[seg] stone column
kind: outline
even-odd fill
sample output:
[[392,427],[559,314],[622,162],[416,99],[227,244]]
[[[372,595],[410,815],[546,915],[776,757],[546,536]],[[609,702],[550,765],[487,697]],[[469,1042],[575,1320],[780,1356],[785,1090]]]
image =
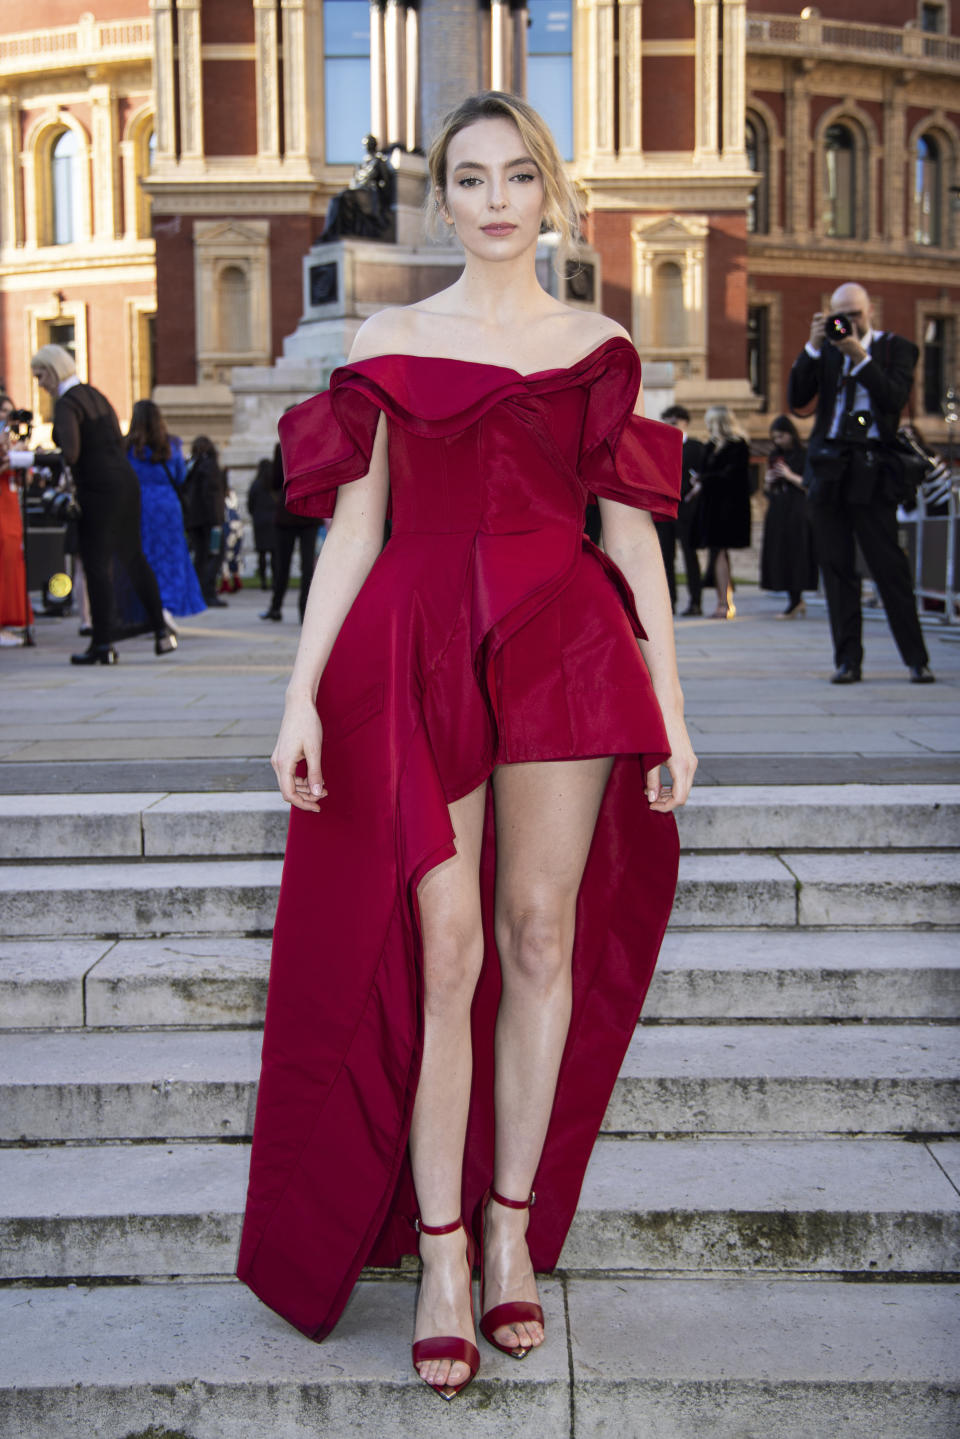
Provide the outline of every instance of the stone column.
[[724,156],[745,163],[746,53],[746,0],[723,0],[723,112],[722,139]]
[[696,56],[695,149],[697,156],[717,155],[719,147],[719,92],[720,88],[719,21],[718,0],[695,0],[696,13],[695,36]]
[[387,140],[387,117],[385,59],[384,12],[377,0],[370,0],[370,77],[371,99],[371,130],[382,146]]
[[116,99],[110,85],[90,85],[89,94],[92,111],[92,138],[93,236],[98,239],[115,239],[119,233],[118,121]]
[[12,248],[22,242],[22,216],[19,201],[18,170],[19,131],[19,101],[8,95],[0,95],[0,249]]
[[257,151],[259,156],[280,160],[279,38],[277,9],[274,0],[254,0],[256,63],[257,133]]
[[154,79],[156,112],[157,162],[173,162],[176,158],[176,117],[173,12],[175,0],[150,0],[150,7],[153,14]]
[[477,0],[421,0],[419,17],[421,96],[422,143],[428,148],[447,113],[456,107],[463,98],[479,90],[482,72],[479,40],[480,30]]
[[619,155],[638,161],[642,159],[642,0],[619,0],[619,84],[620,88],[619,141]]
[[513,37],[512,51],[513,57],[512,86],[514,93],[526,96],[527,77],[528,8],[525,4],[516,6],[512,13]]
[[883,230],[891,243],[901,247],[906,237],[905,213],[907,165],[906,109],[904,84],[899,75],[889,74],[885,77],[883,153],[884,179],[883,189],[885,213],[883,220]]
[[785,183],[786,187],[785,232],[797,239],[805,237],[809,231],[810,142],[810,101],[806,70],[802,63],[787,67],[785,105]]
[[512,75],[511,50],[512,30],[509,0],[491,0],[490,33],[490,59],[491,89],[510,91]]
[[574,58],[575,70],[574,95],[576,132],[583,137],[584,157],[588,166],[599,157],[605,161],[614,158],[614,70],[616,65],[614,38],[614,8],[612,0],[577,0],[577,31],[579,42]]
[[176,0],[178,13],[178,42],[179,54],[181,159],[201,159],[204,153],[203,130],[200,9],[200,0]]
[[387,0],[384,16],[384,68],[386,83],[386,135],[378,135],[381,145],[403,144],[405,125],[405,6],[402,0]]
[[405,136],[404,141],[407,150],[412,150],[420,144],[419,133],[420,93],[418,15],[416,8],[412,5],[407,7],[405,20],[406,34]]
[[322,16],[321,0],[281,0],[284,67],[284,139],[285,161],[288,165],[292,160],[323,162],[323,118],[322,107],[317,97],[319,77],[323,74]]

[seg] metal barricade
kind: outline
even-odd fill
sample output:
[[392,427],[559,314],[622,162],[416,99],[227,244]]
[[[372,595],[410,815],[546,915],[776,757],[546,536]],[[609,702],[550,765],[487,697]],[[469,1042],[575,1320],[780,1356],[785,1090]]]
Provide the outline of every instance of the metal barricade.
[[[916,511],[900,520],[901,539],[909,556],[914,577],[914,587],[918,601],[928,600],[942,604],[944,610],[939,617],[945,625],[956,625],[960,619],[957,612],[958,601],[957,582],[960,577],[960,526],[958,522],[958,487],[960,476],[955,473],[948,498],[947,514],[943,515],[928,515],[924,498],[920,492]],[[929,608],[926,612],[927,619],[937,617]]]

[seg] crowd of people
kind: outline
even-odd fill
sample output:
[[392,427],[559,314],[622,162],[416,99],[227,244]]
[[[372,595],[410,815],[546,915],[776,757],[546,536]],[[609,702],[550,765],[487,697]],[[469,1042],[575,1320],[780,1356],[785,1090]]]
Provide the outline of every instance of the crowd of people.
[[[682,431],[682,486],[678,517],[656,522],[674,614],[677,610],[676,550],[680,547],[688,600],[681,617],[701,616],[704,588],[716,589],[711,619],[728,620],[736,616],[731,554],[751,547],[752,495],[759,490],[764,503],[759,562],[759,586],[787,599],[778,619],[793,620],[806,614],[805,593],[815,591],[823,578],[834,642],[837,684],[854,682],[861,676],[861,579],[870,576],[883,602],[897,643],[914,682],[931,682],[910,575],[897,535],[896,522],[916,515],[916,486],[902,481],[903,456],[912,452],[929,516],[945,514],[953,477],[943,459],[930,452],[912,421],[897,428],[912,380],[917,348],[901,337],[871,330],[869,297],[860,285],[846,284],[833,295],[830,314],[814,316],[810,339],[790,372],[789,401],[794,414],[815,402],[814,427],[806,446],[789,414],[775,416],[765,442],[751,442],[732,411],[721,404],[705,410],[705,439],[692,436],[690,412],[675,403],[660,418]],[[157,655],[177,648],[177,619],[229,603],[223,596],[239,589],[245,520],[211,438],[197,436],[187,455],[153,400],[137,401],[126,437],[107,398],[80,381],[68,351],[50,344],[33,356],[33,375],[54,401],[53,439],[73,474],[79,507],[75,582],[90,648],[71,657],[75,664],[115,663],[117,640],[153,631]],[[271,595],[260,619],[281,622],[295,552],[299,549],[301,622],[324,524],[285,507],[280,446],[260,463],[247,496],[260,588]],[[0,645],[20,644],[33,621],[25,570],[21,509],[23,474],[33,455],[8,427],[15,403],[0,389]],[[587,512],[587,532],[600,539],[596,506]],[[837,320],[848,333],[830,334]]]
[[[240,588],[244,521],[238,498],[210,437],[196,436],[187,455],[179,437],[170,434],[160,408],[150,399],[136,402],[125,436],[110,402],[94,387],[79,380],[71,354],[60,346],[47,345],[32,358],[32,375],[53,400],[53,440],[58,458],[72,473],[76,512],[65,543],[73,552],[73,589],[79,602],[80,634],[90,640],[87,649],[70,656],[73,664],[115,664],[118,641],[152,632],[157,656],[178,648],[178,620],[229,603],[223,596]],[[24,496],[39,496],[44,486],[46,456],[31,449],[27,435],[10,427],[15,402],[0,390],[0,645],[22,645],[35,617],[30,603],[23,530]],[[296,541],[300,540],[302,574],[299,612],[303,615],[319,527],[288,513],[282,501],[282,461],[263,460],[248,496],[261,587],[273,591],[265,619],[280,620]]]
[[[705,411],[706,442],[689,435],[691,416],[683,406],[673,404],[660,417],[683,432],[681,499],[677,519],[656,522],[673,608],[677,606],[676,547],[680,544],[689,599],[682,617],[701,616],[703,587],[715,587],[717,600],[709,618],[729,621],[736,615],[731,553],[751,547],[752,448],[734,413],[727,406],[714,406]],[[767,501],[761,549],[760,584],[763,589],[786,594],[789,602],[779,618],[793,618],[806,612],[802,592],[816,589],[818,581],[804,494],[805,451],[795,426],[788,416],[780,415],[769,426],[769,442],[760,452],[764,467],[763,492]],[[699,551],[706,551],[707,563],[702,568]]]

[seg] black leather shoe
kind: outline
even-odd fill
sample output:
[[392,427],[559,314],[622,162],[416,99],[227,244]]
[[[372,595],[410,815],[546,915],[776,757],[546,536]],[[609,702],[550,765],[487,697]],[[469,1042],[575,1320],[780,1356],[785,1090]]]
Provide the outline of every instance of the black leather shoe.
[[702,616],[702,608],[700,604],[691,601],[681,613],[681,617]]
[[860,682],[862,677],[860,668],[852,666],[843,662],[837,668],[830,680],[831,683],[837,685],[845,685]]
[[71,655],[70,662],[74,665],[91,665],[96,664],[113,665],[118,662],[118,655],[116,649],[111,645],[104,645],[92,645],[84,652]]
[[283,618],[282,611],[270,606],[266,611],[259,613],[260,620],[268,621],[281,622]]
[[229,607],[228,602],[217,596],[213,596],[205,598],[205,602],[208,607],[223,608]]
[[909,666],[910,683],[919,684],[931,684],[935,682],[935,676],[927,665]]
[[176,634],[169,630],[155,636],[155,655],[160,656],[175,651],[178,647],[178,639]]

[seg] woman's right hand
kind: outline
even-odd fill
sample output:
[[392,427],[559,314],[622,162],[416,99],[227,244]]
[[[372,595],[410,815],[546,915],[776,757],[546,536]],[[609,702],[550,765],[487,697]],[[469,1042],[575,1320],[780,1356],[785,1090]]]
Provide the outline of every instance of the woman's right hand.
[[[277,741],[270,761],[276,775],[283,798],[294,807],[308,811],[320,812],[319,801],[327,795],[321,771],[322,728],[314,702],[307,698],[287,701]],[[301,761],[306,761],[306,776],[298,776],[296,770]]]

